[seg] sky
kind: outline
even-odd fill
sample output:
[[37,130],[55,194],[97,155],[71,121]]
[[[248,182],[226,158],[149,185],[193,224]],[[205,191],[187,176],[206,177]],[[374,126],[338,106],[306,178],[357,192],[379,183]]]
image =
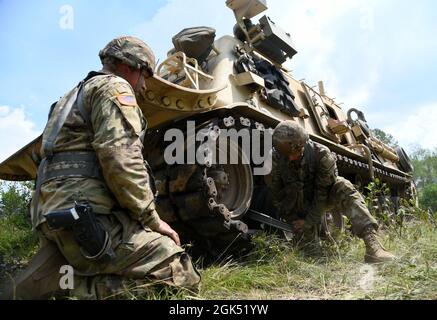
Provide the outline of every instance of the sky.
[[[414,146],[432,149],[437,147],[437,96],[436,92],[437,58],[437,1],[431,0],[305,0],[267,0],[269,10],[253,20],[266,14],[291,35],[299,54],[285,64],[296,79],[305,79],[311,86],[323,79],[328,96],[335,97],[345,110],[354,107],[364,111],[370,127],[381,129],[393,135],[404,148],[411,151]],[[218,37],[232,33],[235,20],[232,11],[226,7],[225,0],[105,0],[86,1],[82,0],[0,0],[0,147],[0,162],[42,133],[50,105],[76,84],[90,71],[100,69],[98,53],[112,38],[122,35],[139,36],[152,47],[161,62],[171,47],[171,37],[184,28],[204,25],[216,28]]]

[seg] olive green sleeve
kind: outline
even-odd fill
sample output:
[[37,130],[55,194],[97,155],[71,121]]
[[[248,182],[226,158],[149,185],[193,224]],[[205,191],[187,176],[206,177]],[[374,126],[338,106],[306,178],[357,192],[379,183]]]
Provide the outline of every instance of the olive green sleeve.
[[137,104],[132,90],[129,84],[114,76],[110,81],[102,82],[91,96],[89,100],[91,108],[91,119],[94,135],[92,144],[99,160],[105,181],[121,207],[128,210],[132,218],[153,229],[157,229],[160,219],[155,209],[154,197],[149,184],[149,177],[142,154],[142,143],[139,137],[145,126],[142,113]]
[[310,225],[314,225],[320,223],[323,214],[327,207],[328,199],[331,188],[335,182],[337,174],[336,161],[334,157],[328,148],[320,150],[320,156],[317,167],[316,172],[315,184],[314,197],[311,207],[306,218],[306,222]]

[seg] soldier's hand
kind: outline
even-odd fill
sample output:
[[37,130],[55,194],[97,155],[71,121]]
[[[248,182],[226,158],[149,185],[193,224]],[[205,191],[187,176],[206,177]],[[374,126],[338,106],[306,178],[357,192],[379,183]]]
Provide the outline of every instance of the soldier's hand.
[[168,236],[172,239],[173,239],[175,243],[179,246],[181,245],[179,236],[176,231],[171,228],[165,221],[161,220],[160,221],[158,227],[153,231],[155,231],[164,235]]
[[303,230],[303,228],[305,224],[305,220],[301,219],[297,220],[296,220],[292,222],[292,225],[294,232],[299,233],[301,233]]

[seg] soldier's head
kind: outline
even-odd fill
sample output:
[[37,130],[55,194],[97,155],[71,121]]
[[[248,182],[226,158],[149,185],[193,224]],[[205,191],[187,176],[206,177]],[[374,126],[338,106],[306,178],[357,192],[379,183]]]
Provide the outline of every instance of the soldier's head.
[[309,140],[309,136],[305,129],[300,125],[297,122],[288,120],[289,121],[284,121],[278,124],[274,131],[273,136],[273,146],[281,155],[285,157],[291,161],[299,160],[302,156],[304,151],[305,146]]
[[153,52],[148,45],[138,38],[130,36],[124,36],[113,39],[98,53],[104,69],[109,71],[123,78],[129,82],[137,93],[144,85],[144,79],[153,76],[155,65],[155,57]]

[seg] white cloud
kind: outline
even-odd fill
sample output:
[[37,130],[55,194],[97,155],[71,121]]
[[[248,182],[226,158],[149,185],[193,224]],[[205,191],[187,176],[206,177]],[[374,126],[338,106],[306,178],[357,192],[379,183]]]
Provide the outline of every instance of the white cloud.
[[0,152],[0,162],[6,159],[21,148],[38,136],[41,133],[35,130],[35,124],[27,118],[23,108],[12,108],[8,106],[0,106],[0,139],[1,143]]
[[184,28],[202,26],[206,26],[216,28],[218,37],[227,34],[231,34],[235,21],[232,11],[226,7],[224,0],[201,1],[199,0],[169,0],[167,4],[160,9],[151,20],[137,26],[131,32],[140,37],[150,44],[157,56],[162,61],[166,56],[167,51],[173,47],[171,38]]
[[[310,85],[314,85],[318,80],[323,80],[328,93],[350,107],[360,106],[367,103],[373,89],[378,83],[379,71],[382,61],[381,53],[371,45],[371,35],[375,29],[375,23],[374,12],[381,6],[379,1],[337,0],[310,0],[308,1],[279,1],[281,5],[275,1],[271,1],[270,13],[284,29],[289,30],[295,40],[299,53],[288,65],[294,72],[297,78],[305,78]],[[347,31],[353,28],[354,32],[353,37],[346,44],[344,38]]]
[[413,108],[412,107],[413,112],[409,114],[405,114],[396,124],[387,126],[383,128],[384,131],[391,134],[399,141],[400,145],[407,147],[417,144],[424,148],[432,149],[437,147],[437,102],[430,104]]

